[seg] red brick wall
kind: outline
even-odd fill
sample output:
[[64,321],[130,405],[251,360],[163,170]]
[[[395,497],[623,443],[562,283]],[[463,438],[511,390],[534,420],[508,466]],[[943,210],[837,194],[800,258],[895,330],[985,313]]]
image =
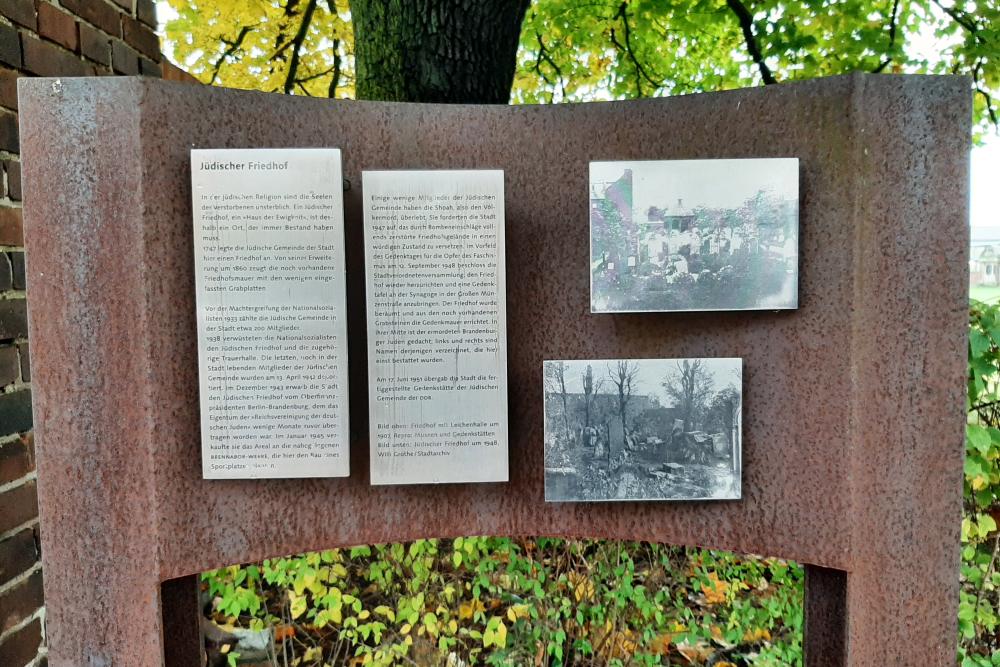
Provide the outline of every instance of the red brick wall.
[[22,237],[21,198],[16,80],[20,76],[162,75],[162,60],[157,34],[154,0],[0,0],[0,665],[7,667],[46,665],[42,589],[32,427],[29,350],[26,325],[25,260]]

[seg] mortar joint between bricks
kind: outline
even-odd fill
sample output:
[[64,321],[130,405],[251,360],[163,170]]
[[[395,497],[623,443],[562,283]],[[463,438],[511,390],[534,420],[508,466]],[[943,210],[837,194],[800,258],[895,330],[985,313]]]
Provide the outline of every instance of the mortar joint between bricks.
[[0,595],[16,587],[28,579],[36,573],[41,571],[42,565],[40,560],[36,560],[29,568],[14,577],[0,586]]
[[[25,474],[24,476],[7,483],[0,485],[0,495],[19,488],[32,482],[37,482],[37,471],[33,470]],[[13,532],[17,532],[23,528],[19,527],[13,530]],[[37,516],[32,520],[37,521]]]
[[[2,542],[25,530],[37,528],[39,521],[37,516],[11,529],[0,534],[0,542]],[[35,481],[34,476],[32,479],[26,481]]]
[[40,613],[45,607],[41,607],[32,614],[7,630],[6,632],[0,633],[0,643],[1,643],[14,634],[29,625],[36,620],[39,620],[42,626],[44,627],[44,617]]
[[4,445],[19,441],[23,435],[20,433],[12,433],[4,436],[0,436],[0,447],[4,446]]

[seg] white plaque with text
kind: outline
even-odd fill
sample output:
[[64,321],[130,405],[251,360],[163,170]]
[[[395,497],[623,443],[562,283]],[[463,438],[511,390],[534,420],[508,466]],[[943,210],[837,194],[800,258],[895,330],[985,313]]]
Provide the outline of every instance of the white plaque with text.
[[349,443],[342,176],[339,149],[211,149],[191,152],[203,477],[207,479],[327,477],[349,476]]
[[366,255],[371,483],[399,484],[508,481],[508,459],[505,268],[504,259],[504,190],[503,171],[368,171],[363,173],[364,230]]

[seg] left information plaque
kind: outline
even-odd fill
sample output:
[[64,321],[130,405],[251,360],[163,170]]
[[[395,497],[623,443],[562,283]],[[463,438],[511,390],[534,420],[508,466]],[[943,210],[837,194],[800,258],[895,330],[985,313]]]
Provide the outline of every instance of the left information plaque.
[[349,448],[343,206],[341,155],[339,149],[198,149],[191,152],[203,477],[207,479],[330,477],[349,476]]

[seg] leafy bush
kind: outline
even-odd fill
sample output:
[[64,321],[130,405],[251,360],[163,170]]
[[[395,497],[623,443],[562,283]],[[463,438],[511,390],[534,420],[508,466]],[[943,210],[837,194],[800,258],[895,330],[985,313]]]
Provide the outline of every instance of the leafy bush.
[[964,514],[961,531],[962,539],[961,591],[959,621],[961,635],[959,653],[962,667],[1000,667],[1000,616],[1000,573],[998,559],[1000,544],[997,521],[1000,516],[1000,307],[973,301],[970,311],[968,420],[964,474]]
[[801,664],[802,568],[787,562],[645,543],[473,537],[333,550],[209,572],[202,576],[216,623],[274,629],[273,662],[280,665],[397,665],[639,665],[688,664],[785,666]]

